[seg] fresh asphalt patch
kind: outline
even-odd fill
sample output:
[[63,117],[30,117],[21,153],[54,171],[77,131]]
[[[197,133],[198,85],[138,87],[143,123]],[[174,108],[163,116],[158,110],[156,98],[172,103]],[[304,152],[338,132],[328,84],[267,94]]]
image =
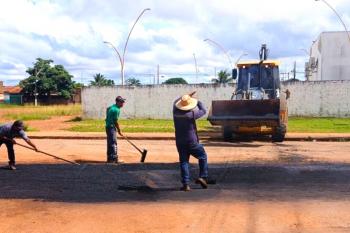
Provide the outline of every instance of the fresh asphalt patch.
[[193,181],[198,175],[198,164],[191,164],[191,192],[179,192],[181,178],[179,168],[177,163],[124,164],[116,166],[108,166],[104,164],[85,164],[78,166],[67,164],[32,164],[18,165],[16,171],[0,170],[0,198],[11,199],[33,199],[46,201],[95,203],[101,202],[149,201],[170,200],[196,200],[216,198],[232,198],[248,200],[253,200],[261,198],[279,200],[324,198],[329,199],[350,199],[350,165],[341,163],[335,164],[313,162],[312,163],[289,165],[291,164],[258,164],[246,163],[234,164],[226,163],[210,164],[210,176],[218,181],[216,185],[210,185],[206,191]]

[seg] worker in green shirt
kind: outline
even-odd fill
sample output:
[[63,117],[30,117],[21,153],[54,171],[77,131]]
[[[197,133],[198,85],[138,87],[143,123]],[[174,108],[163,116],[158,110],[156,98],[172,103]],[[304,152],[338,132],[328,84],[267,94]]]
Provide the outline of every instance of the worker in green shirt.
[[115,100],[116,103],[107,108],[106,115],[106,121],[105,119],[106,124],[107,144],[107,163],[123,163],[123,161],[119,159],[117,151],[117,141],[116,130],[120,136],[123,136],[119,126],[118,121],[120,114],[120,110],[123,106],[125,102],[126,99],[122,98],[121,96],[117,96]]

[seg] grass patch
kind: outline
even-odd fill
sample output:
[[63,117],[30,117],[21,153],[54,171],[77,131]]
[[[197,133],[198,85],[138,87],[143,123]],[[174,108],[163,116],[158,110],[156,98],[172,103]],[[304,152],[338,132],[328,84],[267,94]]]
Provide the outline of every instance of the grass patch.
[[24,121],[33,120],[46,120],[51,118],[50,116],[33,113],[31,114],[25,114],[15,113],[13,114],[6,114],[3,116],[7,119],[12,120],[20,120]]
[[22,105],[10,104],[0,103],[0,109],[16,108],[24,107]]
[[350,133],[350,118],[309,118],[293,117],[289,119],[288,130],[288,132],[301,132],[322,133]]
[[4,108],[4,110],[2,110],[1,117],[10,120],[14,120],[19,119],[24,121],[31,120],[44,120],[49,119],[54,116],[67,116],[82,115],[81,105],[75,105],[63,105],[41,106],[36,107],[32,105],[18,106],[12,107],[14,106]]
[[[118,121],[123,132],[174,132],[173,120],[161,120],[139,119],[129,119],[125,120],[123,119]],[[81,132],[105,132],[105,120],[83,120],[74,126],[69,129],[70,131]],[[201,131],[206,130],[210,125],[209,121],[203,120],[198,120],[197,123],[198,130]]]
[[[350,118],[305,118],[293,117],[289,119],[288,132],[295,132],[324,133],[350,133]],[[174,132],[173,120],[161,120],[139,119],[128,119],[126,120],[120,120],[119,122],[123,132]],[[74,126],[69,129],[70,131],[81,132],[105,132],[105,120],[85,120],[79,121],[79,118]],[[199,131],[209,131],[212,129],[210,124],[206,119],[197,121],[197,127]]]
[[35,128],[31,127],[27,125],[26,127],[25,125],[25,132],[38,132],[39,130]]

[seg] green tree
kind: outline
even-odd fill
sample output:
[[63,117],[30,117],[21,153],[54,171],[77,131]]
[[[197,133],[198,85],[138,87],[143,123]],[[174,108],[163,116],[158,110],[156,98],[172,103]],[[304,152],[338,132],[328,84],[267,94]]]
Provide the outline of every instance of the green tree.
[[231,75],[225,70],[221,70],[218,74],[218,78],[216,78],[212,79],[212,83],[213,82],[216,84],[220,84],[229,83],[233,81],[234,80],[230,77]]
[[130,78],[126,80],[126,84],[130,86],[137,86],[141,85],[141,84],[140,80],[139,80],[135,78]]
[[74,86],[75,89],[84,87],[85,85],[82,83],[78,83],[76,82],[75,81]]
[[162,83],[165,84],[188,84],[187,81],[180,77],[176,77],[178,78],[171,78],[167,80],[164,82]]
[[74,81],[72,81],[73,76],[69,74],[62,65],[52,65],[53,60],[47,59],[37,58],[35,64],[34,62],[34,67],[29,67],[26,71],[30,76],[24,80],[20,81],[20,85],[23,89],[24,95],[29,96],[34,96],[36,92],[39,98],[49,98],[54,93],[67,99],[71,98],[71,97],[74,92]]
[[94,80],[92,81],[90,81],[90,86],[99,86],[97,87],[106,86],[113,86],[115,85],[113,80],[108,79],[102,74],[98,73],[93,76]]

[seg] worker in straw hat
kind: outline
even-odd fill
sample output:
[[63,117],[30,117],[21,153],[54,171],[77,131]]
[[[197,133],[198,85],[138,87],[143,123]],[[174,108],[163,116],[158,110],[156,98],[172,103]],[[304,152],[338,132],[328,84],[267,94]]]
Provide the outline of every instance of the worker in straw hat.
[[201,185],[203,188],[207,188],[208,174],[207,155],[203,146],[199,142],[195,120],[205,115],[206,114],[206,110],[201,101],[198,100],[192,97],[196,93],[194,92],[190,93],[192,94],[184,95],[176,100],[175,101],[173,107],[173,117],[175,129],[176,144],[179,155],[180,164],[181,170],[182,182],[183,186],[182,186],[181,190],[185,191],[189,191],[190,189],[189,183],[190,179],[189,166],[189,159],[191,155],[198,159],[200,172],[199,173],[199,177],[196,181],[196,183]]

